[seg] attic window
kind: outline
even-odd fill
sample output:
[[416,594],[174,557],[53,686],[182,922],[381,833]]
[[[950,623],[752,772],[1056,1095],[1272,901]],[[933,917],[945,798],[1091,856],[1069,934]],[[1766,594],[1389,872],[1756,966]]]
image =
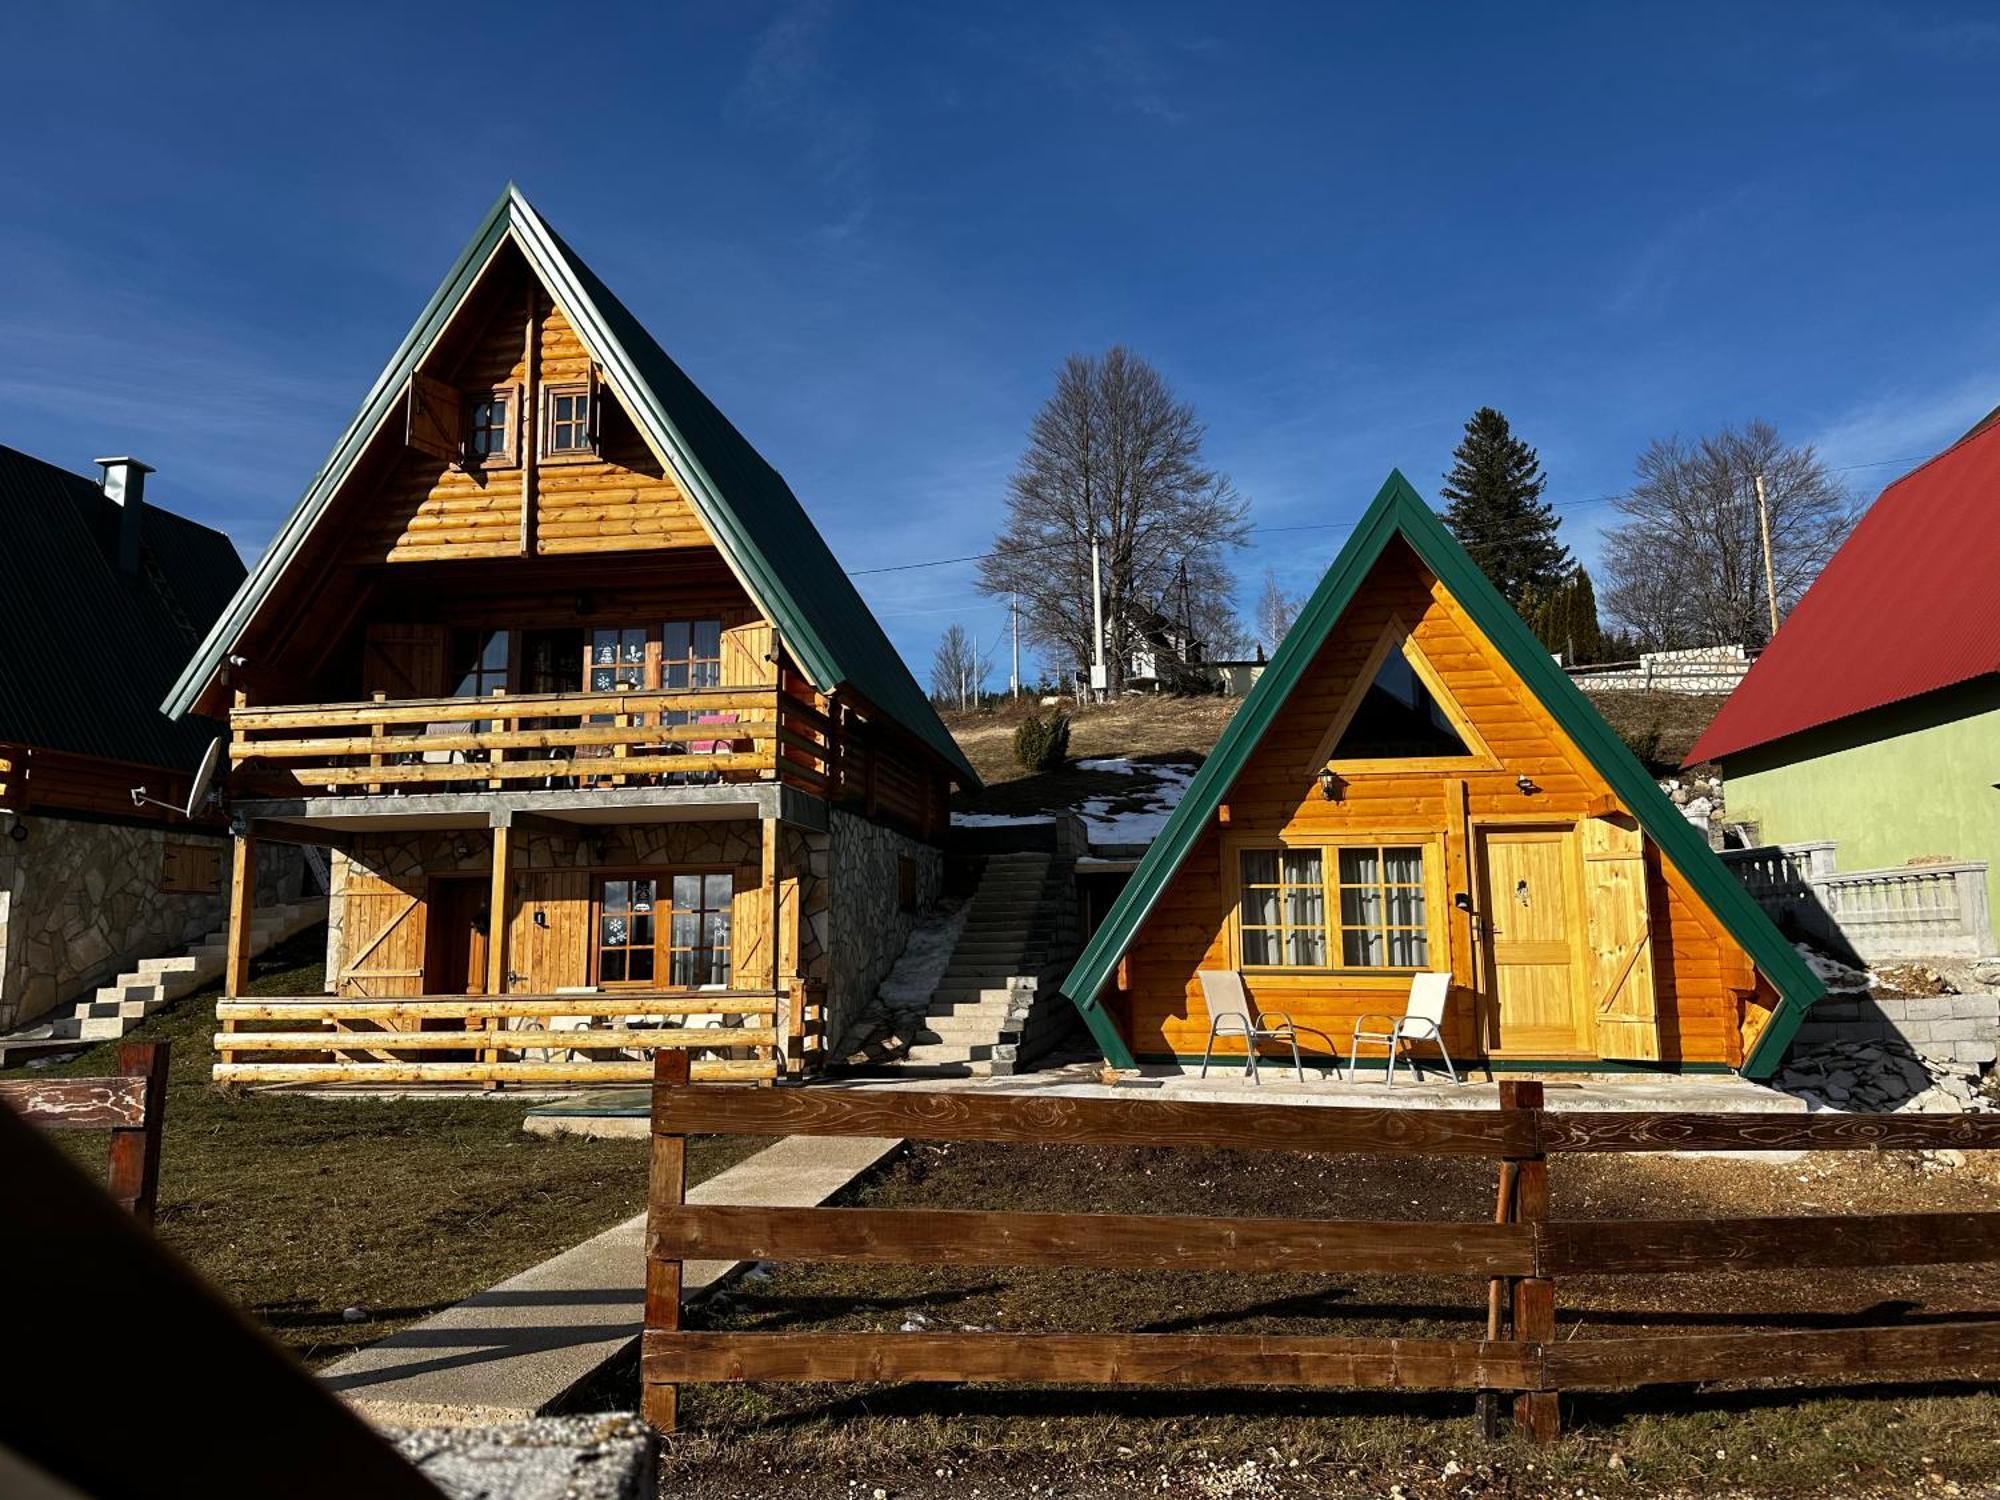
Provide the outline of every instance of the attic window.
[[592,394],[588,384],[549,386],[546,399],[543,452],[545,456],[558,457],[594,454],[596,449]]
[[1400,650],[1389,650],[1368,690],[1335,745],[1330,758],[1334,761],[1468,756],[1472,754],[1429,687]]
[[512,389],[497,391],[474,401],[471,407],[466,439],[468,459],[475,465],[488,466],[512,461],[513,450],[510,422],[514,407]]

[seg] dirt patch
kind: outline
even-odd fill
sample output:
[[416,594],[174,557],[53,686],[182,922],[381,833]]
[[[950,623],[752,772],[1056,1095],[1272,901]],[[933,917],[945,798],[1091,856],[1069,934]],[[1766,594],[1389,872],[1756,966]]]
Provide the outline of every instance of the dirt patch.
[[[1929,1387],[1805,1392],[1772,1387],[1659,1391],[1565,1402],[1566,1439],[1554,1452],[1477,1439],[1465,1395],[816,1386],[690,1387],[682,1397],[687,1429],[668,1446],[663,1493],[681,1496],[1210,1495],[1492,1495],[1905,1493],[1914,1485],[1984,1486],[2000,1477],[2000,1402],[1986,1389],[1942,1383]],[[820,1265],[778,1267],[697,1314],[697,1325],[737,1329],[1112,1330],[1466,1336],[1484,1327],[1485,1284],[1464,1278],[1190,1273]],[[916,1147],[848,1200],[878,1206],[1481,1220],[1492,1212],[1493,1165],[1470,1161],[953,1145]],[[2000,1176],[1985,1166],[1938,1174],[1913,1155],[1821,1157],[1802,1163],[1621,1157],[1564,1159],[1552,1171],[1555,1213],[1572,1219],[2000,1208]],[[1567,1278],[1557,1289],[1561,1338],[1726,1328],[1834,1326],[2000,1310],[2000,1275],[1991,1268],[1931,1268],[1814,1275],[1772,1267],[1721,1275]]]
[[[1105,705],[1067,706],[1072,718],[1071,761],[1116,756],[1198,762],[1207,756],[1242,700],[1217,696],[1133,695]],[[1020,721],[1032,713],[1047,714],[1056,711],[1027,700],[966,713],[946,712],[942,718],[986,785],[988,799],[1004,786],[1031,777],[1013,758],[1012,736]],[[980,797],[954,803],[967,809],[1016,811],[1013,806],[1000,807]],[[1084,795],[1095,795],[1106,788],[1093,786]],[[1041,806],[1070,805],[1045,801]]]

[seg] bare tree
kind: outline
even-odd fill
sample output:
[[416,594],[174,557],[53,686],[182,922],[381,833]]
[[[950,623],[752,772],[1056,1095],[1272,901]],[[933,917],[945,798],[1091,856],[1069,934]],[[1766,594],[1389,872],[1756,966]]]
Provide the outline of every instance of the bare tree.
[[1299,600],[1283,591],[1274,568],[1266,571],[1263,589],[1256,608],[1256,633],[1267,651],[1274,653],[1295,622],[1300,606]]
[[960,625],[954,624],[947,628],[934,653],[931,669],[931,694],[934,701],[964,709],[979,701],[993,664],[993,651],[983,647]]
[[1214,623],[1227,608],[1233,582],[1222,560],[1227,548],[1244,543],[1248,505],[1226,478],[1203,464],[1203,426],[1149,363],[1118,346],[1101,356],[1070,356],[1059,373],[1055,393],[1033,419],[1028,445],[1010,482],[1007,523],[981,567],[980,588],[991,594],[1019,592],[1026,633],[1060,671],[1092,661],[1091,538],[1101,540],[1108,686],[1119,692],[1137,636],[1133,608],[1167,600],[1166,614]]
[[1812,582],[1851,529],[1856,515],[1851,499],[1810,446],[1787,446],[1771,423],[1755,421],[1687,444],[1678,437],[1656,441],[1639,457],[1635,487],[1616,503],[1624,521],[1606,532],[1603,543],[1604,613],[1648,649],[1765,642],[1770,634],[1755,476],[1764,475],[1776,591],[1781,610],[1789,608]]

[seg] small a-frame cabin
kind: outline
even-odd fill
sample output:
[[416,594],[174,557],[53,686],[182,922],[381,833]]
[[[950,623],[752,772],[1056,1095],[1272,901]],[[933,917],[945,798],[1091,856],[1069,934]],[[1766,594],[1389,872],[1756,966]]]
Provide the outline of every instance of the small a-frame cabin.
[[1454,1057],[1498,1069],[1771,1072],[1820,987],[1807,967],[1400,475],[1392,474],[1064,984],[1112,1065],[1200,1059],[1210,1031],[1199,972],[1240,970],[1254,1008],[1288,1013],[1313,1051],[1345,1056],[1358,1017],[1403,1012],[1414,972],[1449,971],[1453,980],[1444,1038]]
[[[761,1079],[801,1070],[872,994],[941,884],[950,790],[977,778],[787,484],[520,194],[510,187],[488,212],[292,515],[173,688],[165,710],[227,718],[234,905],[217,1077],[241,1082],[637,1083],[660,1047],[690,1048],[696,1077]],[[327,994],[247,1000],[244,932],[257,848],[276,841],[332,850]]]

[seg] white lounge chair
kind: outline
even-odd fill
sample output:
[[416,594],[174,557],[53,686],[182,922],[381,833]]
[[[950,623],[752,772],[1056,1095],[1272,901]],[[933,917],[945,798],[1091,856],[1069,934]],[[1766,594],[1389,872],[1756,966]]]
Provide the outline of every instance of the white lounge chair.
[[[1366,1014],[1355,1022],[1351,1045],[1349,1082],[1358,1082],[1359,1047],[1365,1041],[1385,1043],[1388,1048],[1388,1063],[1384,1086],[1392,1086],[1399,1053],[1411,1041],[1435,1042],[1454,1085],[1461,1082],[1440,1034],[1452,979],[1449,973],[1419,972],[1413,978],[1404,1016],[1399,1019],[1386,1014]],[[1423,1067],[1414,1052],[1408,1059],[1420,1079]],[[1368,1030],[1369,1022],[1388,1022],[1388,1030]]]
[[1287,1013],[1251,1011],[1241,974],[1233,970],[1198,972],[1210,1018],[1210,1027],[1200,1076],[1206,1078],[1215,1040],[1220,1036],[1241,1035],[1246,1041],[1245,1075],[1258,1084],[1262,1083],[1258,1071],[1258,1043],[1266,1038],[1290,1044],[1298,1082],[1305,1082],[1293,1024]]

